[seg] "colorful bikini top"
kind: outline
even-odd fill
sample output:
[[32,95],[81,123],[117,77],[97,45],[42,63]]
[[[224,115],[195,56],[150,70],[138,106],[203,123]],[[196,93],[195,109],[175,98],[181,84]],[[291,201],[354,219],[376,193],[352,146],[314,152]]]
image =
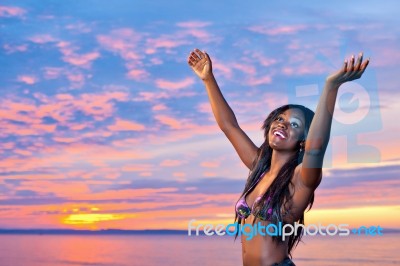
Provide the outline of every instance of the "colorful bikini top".
[[[237,203],[235,207],[237,215],[243,219],[246,219],[251,213],[262,220],[267,220],[271,217],[272,213],[272,208],[268,208],[266,216],[263,216],[259,211],[257,216],[257,213],[254,207],[259,201],[262,197],[263,196],[258,196],[255,200],[251,208],[248,205],[246,201],[246,197],[251,190],[255,187],[262,178],[266,172],[266,170],[255,183],[251,186],[249,190],[244,193],[244,194]],[[267,204],[271,201],[271,196],[269,196],[266,200],[266,204]]]

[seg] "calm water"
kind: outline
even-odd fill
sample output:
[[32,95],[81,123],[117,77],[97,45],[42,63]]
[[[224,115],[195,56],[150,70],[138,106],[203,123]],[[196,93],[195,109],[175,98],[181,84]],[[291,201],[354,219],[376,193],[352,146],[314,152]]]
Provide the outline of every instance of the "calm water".
[[[99,265],[104,266],[161,265],[165,266],[174,265],[206,265],[214,266],[241,265],[241,250],[240,239],[234,243],[232,237],[169,235],[118,235],[100,236],[54,235],[0,235],[0,266],[44,266]],[[315,266],[370,265],[400,265],[400,234],[384,234],[386,235],[373,237],[369,236],[329,237],[316,236],[312,237],[303,237],[304,243],[300,243],[294,253],[294,262],[299,266]]]

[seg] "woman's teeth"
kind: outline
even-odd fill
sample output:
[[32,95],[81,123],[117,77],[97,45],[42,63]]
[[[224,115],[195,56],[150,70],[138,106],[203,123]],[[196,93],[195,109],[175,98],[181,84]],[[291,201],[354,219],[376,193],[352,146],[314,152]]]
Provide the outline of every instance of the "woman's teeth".
[[280,137],[285,139],[285,137],[281,132],[277,131],[273,133],[275,134],[273,135],[279,136],[280,136]]

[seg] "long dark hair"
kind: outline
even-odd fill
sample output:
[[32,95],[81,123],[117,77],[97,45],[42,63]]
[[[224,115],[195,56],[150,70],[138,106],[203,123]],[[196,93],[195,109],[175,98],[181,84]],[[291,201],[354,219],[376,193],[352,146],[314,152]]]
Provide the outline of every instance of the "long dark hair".
[[[305,126],[303,138],[299,140],[297,152],[283,165],[275,179],[259,201],[255,204],[254,209],[257,210],[256,215],[266,216],[262,214],[267,213],[268,208],[272,208],[272,213],[269,219],[271,223],[273,223],[278,226],[279,221],[285,224],[281,212],[282,206],[285,202],[284,211],[289,209],[287,205],[293,196],[290,194],[289,185],[291,181],[296,166],[302,162],[304,154],[304,148],[300,150],[300,142],[306,140],[311,123],[314,116],[314,112],[304,106],[295,104],[289,104],[280,107],[271,112],[266,119],[261,127],[264,131],[265,142],[259,148],[257,156],[254,161],[245,186],[240,198],[256,183],[262,174],[270,169],[272,154],[272,149],[269,145],[269,131],[272,123],[280,114],[289,109],[294,108],[302,110],[305,118]],[[303,234],[303,228],[299,226],[296,234],[290,234],[288,241],[288,252],[290,257],[292,257],[291,252],[294,246],[300,242]],[[243,219],[235,213],[235,222],[237,221],[239,227]],[[308,211],[311,209],[314,201],[314,193],[310,198]],[[271,236],[274,242],[280,242],[280,236]],[[304,225],[304,212],[298,222]],[[265,204],[267,197],[271,197],[270,204]],[[235,239],[235,241],[238,235],[237,229]],[[256,220],[257,219],[253,219],[253,226]]]

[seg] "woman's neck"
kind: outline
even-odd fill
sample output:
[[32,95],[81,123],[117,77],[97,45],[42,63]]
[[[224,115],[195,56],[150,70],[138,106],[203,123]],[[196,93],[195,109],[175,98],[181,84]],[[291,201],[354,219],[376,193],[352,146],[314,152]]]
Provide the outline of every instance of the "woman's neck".
[[289,151],[283,151],[273,150],[271,160],[271,166],[269,170],[270,174],[271,174],[274,176],[276,176],[282,167],[294,154],[294,152],[293,151],[287,152]]

